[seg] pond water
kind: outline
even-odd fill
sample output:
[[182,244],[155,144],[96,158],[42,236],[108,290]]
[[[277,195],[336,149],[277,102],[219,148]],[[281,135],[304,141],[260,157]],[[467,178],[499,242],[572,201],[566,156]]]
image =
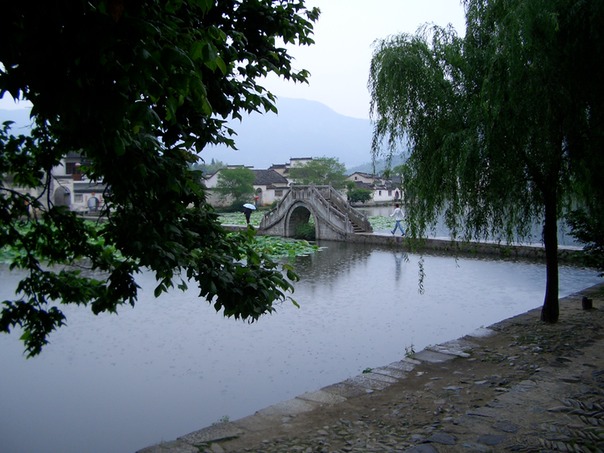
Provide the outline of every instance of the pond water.
[[[369,217],[374,217],[373,221],[375,233],[382,233],[391,231],[394,225],[393,220],[389,217],[393,210],[393,206],[363,206],[355,208]],[[569,233],[570,229],[563,221],[559,221],[558,240],[560,246],[577,246],[582,247],[583,245],[577,242]],[[542,225],[536,221],[532,228],[530,237],[524,239],[521,243],[530,244],[542,244]],[[434,231],[428,231],[428,237],[449,237],[449,231],[442,221],[435,226]],[[374,219],[379,216],[381,219]]]
[[[425,346],[457,338],[476,329],[542,305],[545,273],[543,264],[497,260],[457,259],[436,254],[420,256],[396,250],[343,243],[323,243],[327,248],[316,254],[296,259],[295,265],[303,280],[296,284],[295,298],[302,307],[298,308],[287,302],[279,306],[276,313],[251,324],[225,319],[191,291],[173,293],[154,300],[152,275],[141,275],[142,296],[135,309],[123,308],[118,315],[93,315],[84,309],[66,307],[68,325],[52,335],[51,342],[39,357],[25,360],[17,334],[0,336],[0,356],[2,360],[0,411],[1,452],[130,453],[147,446],[172,439],[226,418],[234,420],[281,401],[359,375],[364,368],[382,366],[404,358],[407,349],[422,350]],[[560,296],[564,296],[602,281],[593,269],[560,267]],[[0,301],[12,296],[17,277],[0,267]],[[425,274],[423,295],[418,292],[418,270],[422,262]]]

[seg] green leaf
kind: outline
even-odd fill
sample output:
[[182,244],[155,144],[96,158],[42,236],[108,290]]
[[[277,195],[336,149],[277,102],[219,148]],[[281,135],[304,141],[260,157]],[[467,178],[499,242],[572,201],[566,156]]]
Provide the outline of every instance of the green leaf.
[[[0,187],[8,189],[0,191],[0,250],[12,269],[25,271],[16,296],[0,312],[0,327],[23,326],[25,348],[31,356],[41,352],[49,333],[63,324],[62,313],[44,307],[50,303],[88,305],[93,313],[116,312],[120,304],[134,304],[139,290],[134,277],[142,268],[156,276],[155,297],[169,290],[183,273],[198,285],[200,294],[230,317],[252,320],[273,310],[273,303],[284,299],[291,286],[268,255],[251,249],[252,231],[237,239],[227,236],[207,200],[205,188],[189,169],[194,156],[208,145],[222,143],[235,148],[234,130],[226,125],[226,118],[242,118],[242,113],[272,107],[275,98],[257,84],[256,78],[272,73],[287,79],[306,81],[306,72],[293,70],[281,38],[306,45],[313,31],[302,2],[218,2],[210,0],[163,2],[143,0],[122,10],[108,7],[106,2],[81,2],[76,5],[42,1],[33,8],[26,2],[7,2],[0,15],[1,68],[0,93],[8,92],[33,104],[31,115],[33,126],[29,135],[13,136],[8,126],[0,126]],[[73,199],[77,187],[94,188],[105,204],[98,222],[92,226],[66,207],[54,206],[57,184],[67,186]],[[64,170],[78,161],[86,171],[84,184],[74,184]]]

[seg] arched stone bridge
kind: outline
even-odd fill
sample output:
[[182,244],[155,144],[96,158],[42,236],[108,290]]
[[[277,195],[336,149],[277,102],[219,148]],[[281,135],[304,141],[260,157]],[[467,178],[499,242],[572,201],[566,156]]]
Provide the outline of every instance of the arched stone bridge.
[[312,215],[315,226],[316,240],[344,240],[351,235],[362,232],[373,232],[372,228],[366,216],[352,207],[342,195],[330,186],[300,185],[293,185],[285,196],[274,209],[265,214],[260,224],[259,233],[267,235],[289,237],[293,237],[298,226],[307,223]]

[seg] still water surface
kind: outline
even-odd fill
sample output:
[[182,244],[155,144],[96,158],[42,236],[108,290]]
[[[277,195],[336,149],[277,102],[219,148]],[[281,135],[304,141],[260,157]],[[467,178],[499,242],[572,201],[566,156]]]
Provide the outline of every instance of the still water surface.
[[[387,233],[392,230],[394,223],[390,216],[393,210],[393,206],[371,206],[363,207],[356,207],[368,217],[383,217],[385,222],[377,222],[373,230],[377,233]],[[558,226],[558,242],[560,246],[565,246],[582,247],[583,245],[576,241],[570,234],[570,228],[561,220]],[[529,237],[523,239],[520,243],[529,244],[535,244],[542,245],[542,225],[540,221],[535,221],[532,227]],[[433,228],[426,232],[427,237],[450,237],[449,231],[442,220]]]
[[[436,255],[424,255],[424,294],[418,294],[419,256],[400,251],[343,243],[324,243],[328,248],[317,254],[296,259],[296,267],[301,277],[294,296],[301,306],[300,310],[288,302],[279,306],[276,313],[251,324],[224,319],[191,290],[185,293],[175,292],[154,300],[152,275],[141,275],[142,296],[135,309],[123,308],[118,315],[93,315],[84,309],[66,307],[68,325],[55,334],[41,356],[26,361],[16,334],[0,336],[0,389],[0,436],[2,453],[30,452],[97,453],[129,453],[162,441],[167,441],[228,417],[233,420],[270,405],[354,376],[367,367],[377,367],[402,359],[408,347],[418,351],[429,345],[444,342],[541,305],[544,291],[545,270],[542,264],[478,259],[457,259]],[[564,296],[600,282],[594,270],[560,267],[560,296]],[[17,278],[0,267],[0,301],[10,297]]]

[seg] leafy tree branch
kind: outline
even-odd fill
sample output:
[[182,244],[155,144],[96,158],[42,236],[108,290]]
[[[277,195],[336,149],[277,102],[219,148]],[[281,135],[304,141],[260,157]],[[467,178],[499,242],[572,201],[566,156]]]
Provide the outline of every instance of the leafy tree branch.
[[[116,312],[121,304],[135,304],[138,293],[135,275],[147,269],[157,278],[156,294],[191,284],[224,315],[253,321],[273,309],[273,302],[286,299],[296,277],[290,270],[280,270],[270,257],[251,250],[249,233],[229,236],[220,225],[213,209],[207,203],[200,173],[192,169],[206,145],[220,143],[235,146],[226,121],[251,111],[276,111],[275,97],[258,83],[258,79],[271,73],[295,82],[307,82],[308,71],[294,69],[291,58],[283,44],[312,45],[313,24],[319,17],[319,9],[307,9],[302,1],[240,0],[163,2],[157,1],[78,0],[67,3],[10,2],[2,7],[0,27],[0,94],[31,102],[32,135],[13,136],[8,125],[0,131],[0,248],[8,246],[19,249],[10,266],[26,272],[14,299],[5,301],[0,316],[0,331],[9,332],[18,327],[28,355],[38,355],[53,330],[64,324],[61,304],[89,305],[94,313]],[[93,226],[64,207],[54,205],[50,171],[69,152],[78,151],[86,161],[86,177],[109,188],[105,195],[106,221]],[[26,215],[33,207],[36,217]]]

